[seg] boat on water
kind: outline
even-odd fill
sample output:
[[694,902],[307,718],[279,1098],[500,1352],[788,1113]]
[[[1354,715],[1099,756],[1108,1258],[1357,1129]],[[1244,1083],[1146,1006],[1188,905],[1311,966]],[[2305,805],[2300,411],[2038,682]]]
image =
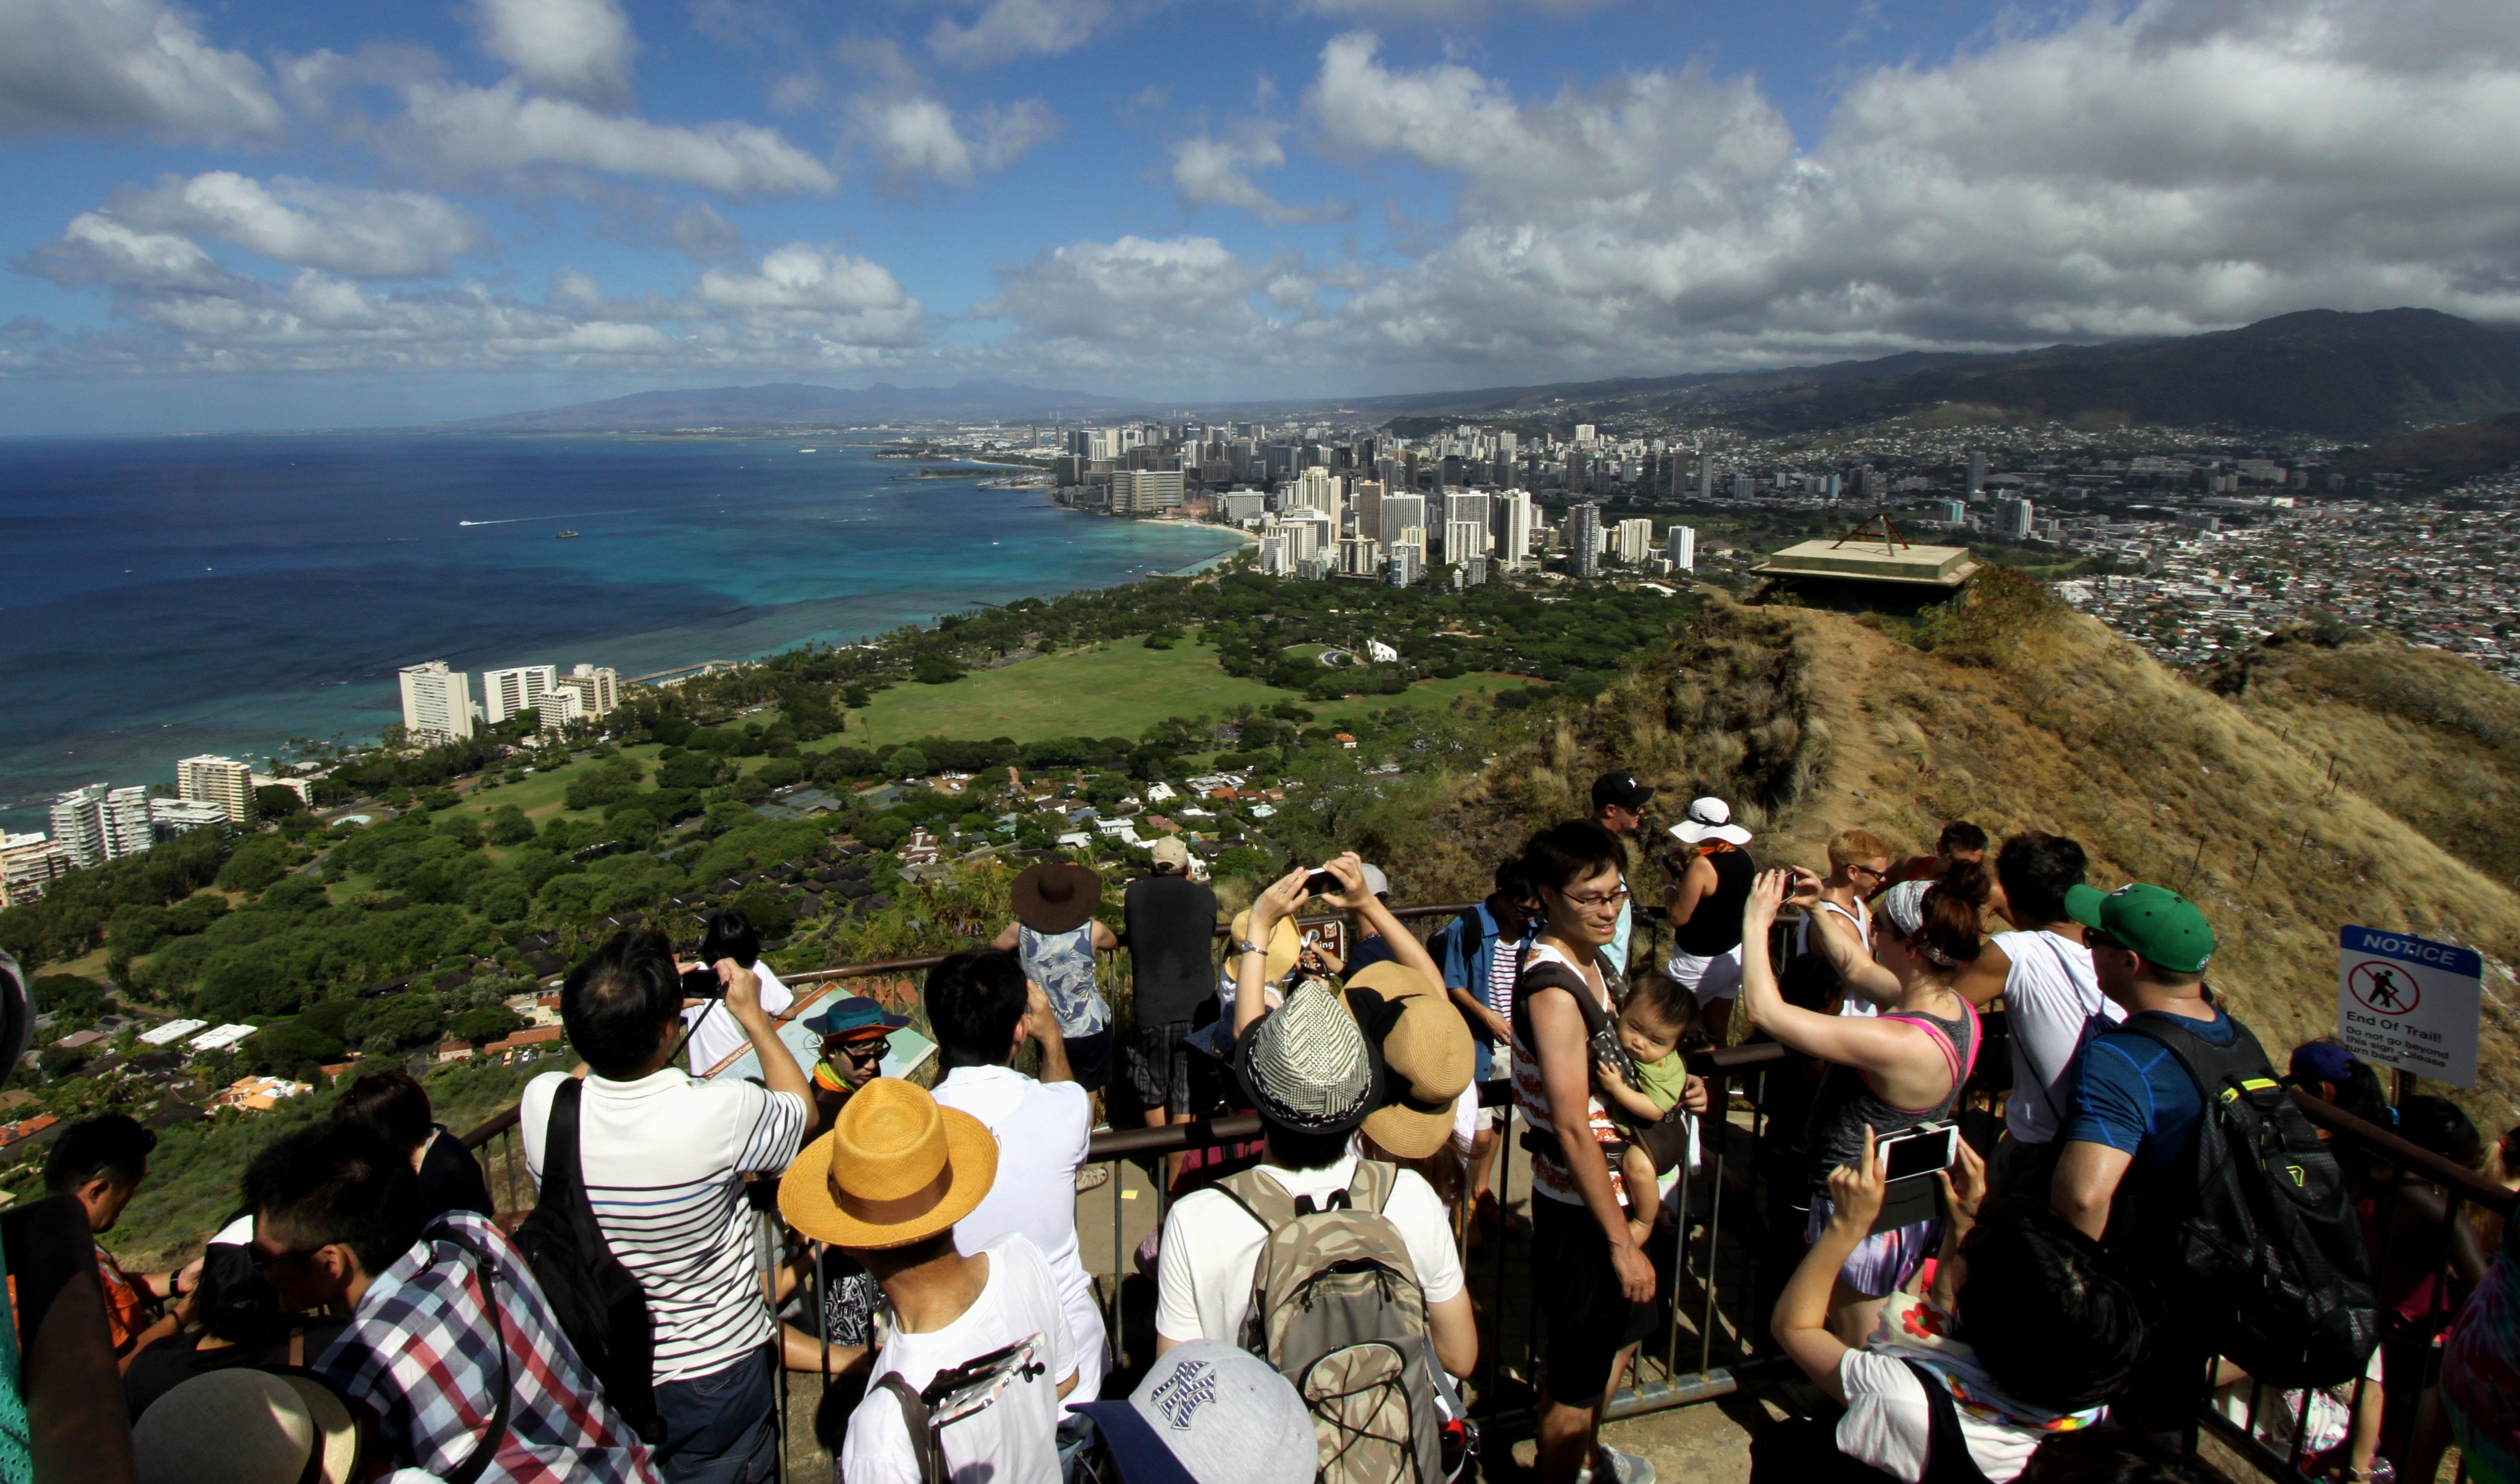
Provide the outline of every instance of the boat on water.
[[569,539],[577,537],[579,533],[573,529],[569,529],[557,533],[556,539]]

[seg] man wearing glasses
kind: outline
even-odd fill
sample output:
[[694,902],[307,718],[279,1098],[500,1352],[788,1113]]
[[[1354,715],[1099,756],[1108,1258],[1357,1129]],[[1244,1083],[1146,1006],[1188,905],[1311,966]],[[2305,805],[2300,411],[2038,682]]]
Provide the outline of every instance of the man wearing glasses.
[[850,1095],[880,1074],[891,1032],[909,1025],[908,1018],[887,1012],[879,1002],[864,997],[851,997],[833,1002],[802,1023],[818,1038],[819,1056],[811,1077],[822,1127],[827,1127]]

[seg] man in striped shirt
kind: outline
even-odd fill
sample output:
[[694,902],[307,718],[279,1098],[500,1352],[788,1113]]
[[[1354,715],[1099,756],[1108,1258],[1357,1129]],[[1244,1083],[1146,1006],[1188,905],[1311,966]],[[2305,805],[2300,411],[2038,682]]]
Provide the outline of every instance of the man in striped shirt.
[[[761,1008],[759,979],[730,958],[712,965],[725,991],[725,1012],[745,1032],[768,1088],[741,1080],[698,1081],[672,1064],[682,1030],[680,969],[661,934],[623,932],[570,971],[560,1007],[570,1043],[587,1061],[579,1129],[583,1180],[603,1237],[646,1293],[653,1324],[653,1381],[665,1434],[657,1450],[657,1469],[670,1484],[759,1484],[775,1472],[773,1322],[754,1269],[753,1214],[742,1196],[746,1174],[776,1175],[787,1168],[815,1121],[806,1075]],[[528,1168],[540,1182],[552,1101],[565,1074],[550,1073],[529,1083],[518,1109]]]

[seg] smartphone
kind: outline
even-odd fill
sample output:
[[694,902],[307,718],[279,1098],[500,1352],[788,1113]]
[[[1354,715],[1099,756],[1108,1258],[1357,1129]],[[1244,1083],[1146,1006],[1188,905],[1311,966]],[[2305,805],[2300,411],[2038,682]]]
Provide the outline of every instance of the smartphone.
[[1885,1180],[1892,1181],[1930,1174],[1948,1168],[1956,1161],[1959,1134],[1956,1125],[1944,1124],[1912,1130],[1878,1142],[1876,1151],[1883,1164]]
[[1340,884],[1336,877],[1325,870],[1312,873],[1304,881],[1304,890],[1310,895],[1323,895],[1340,890]]

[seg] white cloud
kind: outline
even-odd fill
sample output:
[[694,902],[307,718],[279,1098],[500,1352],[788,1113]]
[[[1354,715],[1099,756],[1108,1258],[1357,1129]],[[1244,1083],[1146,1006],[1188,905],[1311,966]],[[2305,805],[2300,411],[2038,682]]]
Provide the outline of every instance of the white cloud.
[[112,217],[146,232],[211,238],[240,246],[275,262],[318,268],[355,278],[428,277],[445,272],[451,260],[479,248],[485,240],[480,226],[469,212],[441,198],[414,192],[382,192],[331,186],[283,175],[265,183],[226,170],[186,178],[169,177],[154,190],[118,192],[108,208]]
[[1600,8],[1612,0],[1522,0],[1518,6],[1514,0],[1299,0],[1298,10],[1337,20],[1399,24],[1417,23],[1437,26],[1456,26],[1481,22],[1499,10],[1525,9],[1547,15],[1573,15]]
[[217,144],[278,133],[283,115],[258,64],[240,52],[216,49],[205,40],[191,13],[158,0],[9,0],[0,6],[0,136],[140,132],[173,142]]
[[152,292],[230,292],[251,283],[224,268],[194,241],[179,235],[139,230],[105,212],[90,211],[71,219],[59,239],[36,248],[12,266],[67,287],[100,286]]
[[1235,137],[1222,139],[1204,133],[1177,142],[1172,148],[1171,177],[1187,205],[1221,204],[1243,208],[1271,223],[1310,222],[1338,214],[1337,206],[1291,206],[1278,202],[1252,180],[1248,171],[1282,167],[1287,157],[1274,131],[1254,126]]
[[1012,165],[1035,145],[1056,133],[1058,123],[1047,107],[1035,100],[1021,100],[959,117],[941,100],[918,91],[881,90],[860,94],[850,107],[851,141],[874,157],[889,183],[902,187],[926,178],[951,186],[969,185],[979,174],[992,173]]
[[1057,358],[1103,362],[1178,355],[1232,354],[1278,324],[1252,307],[1249,295],[1269,278],[1268,269],[1249,266],[1211,236],[1150,241],[1131,235],[1110,243],[1082,243],[1051,249],[1023,266],[1001,269],[1002,292],[974,311],[984,317],[1009,318],[1033,338],[1064,343]]
[[538,91],[569,97],[599,107],[620,107],[631,98],[630,70],[637,43],[619,0],[473,0],[473,15],[485,51],[514,67],[523,80]]
[[979,16],[968,25],[940,16],[926,37],[929,51],[941,61],[964,67],[982,67],[1032,56],[1059,56],[1079,47],[1117,13],[1109,0],[989,0]]
[[512,80],[488,89],[435,81],[413,82],[403,89],[406,115],[387,135],[394,148],[437,178],[453,181],[541,169],[575,169],[678,181],[732,199],[829,193],[838,180],[824,162],[788,142],[776,129],[729,120],[686,127],[599,112],[573,101],[528,96]]

